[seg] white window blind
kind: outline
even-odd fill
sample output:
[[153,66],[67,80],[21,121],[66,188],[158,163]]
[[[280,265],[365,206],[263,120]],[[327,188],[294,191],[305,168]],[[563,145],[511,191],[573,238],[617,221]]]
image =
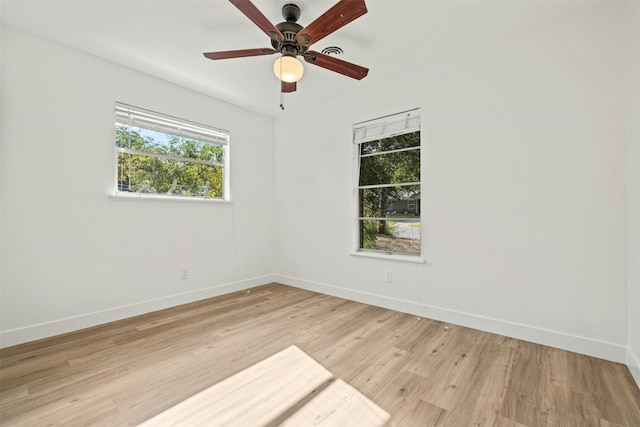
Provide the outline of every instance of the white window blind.
[[122,125],[139,127],[158,131],[187,138],[191,138],[216,144],[225,145],[229,143],[229,132],[227,131],[206,126],[151,111],[121,103],[116,103],[116,123]]
[[354,144],[361,144],[367,142],[391,137],[397,135],[420,131],[420,108],[411,110],[367,121],[353,124]]

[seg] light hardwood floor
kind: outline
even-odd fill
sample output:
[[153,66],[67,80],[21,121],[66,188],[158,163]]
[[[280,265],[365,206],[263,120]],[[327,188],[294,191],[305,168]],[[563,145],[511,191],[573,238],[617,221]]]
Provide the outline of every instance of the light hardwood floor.
[[0,350],[0,424],[10,426],[135,425],[290,345],[295,345],[390,413],[392,426],[499,426],[580,426],[640,426],[640,393],[627,368],[623,365],[539,345],[272,283],[243,292],[242,291],[39,341]]

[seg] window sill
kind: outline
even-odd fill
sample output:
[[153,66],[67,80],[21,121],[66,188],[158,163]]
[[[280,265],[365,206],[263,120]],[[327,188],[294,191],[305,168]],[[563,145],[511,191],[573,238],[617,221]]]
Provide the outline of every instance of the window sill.
[[369,258],[374,258],[387,260],[394,261],[409,262],[414,263],[426,263],[426,260],[420,256],[401,255],[388,253],[368,251],[354,251],[350,253],[353,256]]
[[174,196],[156,195],[135,193],[117,192],[117,193],[109,195],[109,198],[113,200],[132,200],[155,201],[153,202],[162,201],[180,202],[203,203],[208,203],[231,204],[231,200],[215,199],[210,198],[210,199],[191,197]]

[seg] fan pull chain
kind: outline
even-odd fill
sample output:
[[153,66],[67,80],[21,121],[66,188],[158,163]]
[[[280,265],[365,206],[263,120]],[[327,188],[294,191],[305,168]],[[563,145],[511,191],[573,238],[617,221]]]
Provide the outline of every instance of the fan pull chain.
[[[281,81],[280,84],[281,89],[280,94],[280,106],[281,110],[284,110],[284,82]],[[280,61],[280,76],[282,76],[282,61]]]

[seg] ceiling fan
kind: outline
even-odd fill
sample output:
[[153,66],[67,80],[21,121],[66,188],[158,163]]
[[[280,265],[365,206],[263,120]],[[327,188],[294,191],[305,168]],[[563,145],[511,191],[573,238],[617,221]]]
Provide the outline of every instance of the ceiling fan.
[[281,91],[284,93],[296,91],[297,81],[301,78],[304,71],[304,67],[297,57],[302,56],[306,62],[352,78],[360,80],[368,74],[368,69],[319,52],[309,50],[310,46],[354,20],[367,12],[364,0],[341,0],[305,28],[295,22],[300,18],[300,9],[297,5],[290,3],[283,5],[282,14],[285,21],[274,26],[250,0],[228,0],[265,33],[271,40],[272,48],[260,48],[203,53],[205,57],[214,60],[267,55],[278,53],[282,54],[274,64],[274,72],[281,81]]

